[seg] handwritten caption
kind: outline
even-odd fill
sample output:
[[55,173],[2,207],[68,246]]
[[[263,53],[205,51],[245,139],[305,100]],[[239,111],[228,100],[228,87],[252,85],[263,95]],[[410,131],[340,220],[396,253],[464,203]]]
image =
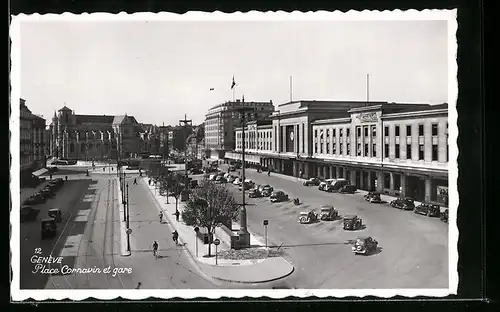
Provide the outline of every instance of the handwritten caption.
[[[63,263],[63,257],[41,256],[42,252],[41,248],[35,248],[34,255],[30,258],[30,262],[35,265],[34,266],[33,274],[61,274],[65,275],[80,274],[111,274],[113,278],[120,274],[132,274],[132,268],[128,268],[116,267],[112,268],[111,266],[101,268],[96,266],[85,268],[75,268]],[[52,265],[59,265],[61,268],[54,267]]]

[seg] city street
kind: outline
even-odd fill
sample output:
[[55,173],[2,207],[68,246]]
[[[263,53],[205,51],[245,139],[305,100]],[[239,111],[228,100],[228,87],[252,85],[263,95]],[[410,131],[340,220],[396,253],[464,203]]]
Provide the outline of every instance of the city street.
[[[290,202],[271,204],[268,198],[247,199],[248,227],[253,234],[264,237],[263,219],[269,220],[268,237],[270,245],[282,245],[297,270],[288,280],[297,288],[440,288],[448,287],[448,226],[437,218],[431,218],[392,208],[387,204],[371,204],[363,200],[360,194],[349,195],[321,192],[315,187],[304,187],[300,182],[279,177],[272,174],[268,178],[267,173],[258,173],[252,169],[248,169],[245,176],[258,184],[270,184],[277,190],[282,190],[289,195]],[[326,204],[332,205],[339,210],[340,215],[357,214],[366,225],[365,229],[350,232],[342,230],[342,220],[324,221],[311,224],[298,224],[298,213],[314,208],[318,213],[320,207]],[[373,236],[379,243],[379,250],[376,254],[368,256],[358,256],[354,255],[348,242],[359,236]],[[239,202],[241,202],[241,193],[236,186],[228,185]],[[303,204],[296,206],[291,200],[298,196]],[[220,169],[227,172],[227,167],[223,164]]]
[[[121,258],[120,262],[123,267],[132,268],[133,272],[130,276],[134,284],[141,283],[141,288],[150,289],[170,289],[181,288],[196,289],[217,288],[194,264],[186,249],[181,246],[176,246],[172,239],[172,230],[164,216],[162,224],[159,219],[159,211],[153,197],[144,185],[133,185],[134,176],[127,179],[129,186],[130,210],[130,227],[132,231],[130,236],[131,256]],[[155,259],[152,252],[152,244],[155,239],[159,245],[159,258]]]

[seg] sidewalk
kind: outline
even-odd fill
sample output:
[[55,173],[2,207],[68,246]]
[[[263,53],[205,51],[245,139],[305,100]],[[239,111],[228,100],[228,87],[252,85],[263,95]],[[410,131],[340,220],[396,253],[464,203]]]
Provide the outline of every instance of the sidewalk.
[[[218,265],[215,265],[215,257],[204,257],[208,252],[208,246],[203,244],[203,242],[195,233],[192,227],[184,224],[180,216],[178,223],[175,218],[175,198],[171,197],[168,198],[168,205],[166,196],[160,196],[158,189],[155,194],[154,185],[148,185],[147,181],[147,177],[140,179],[141,186],[147,188],[157,204],[157,208],[162,210],[166,219],[179,234],[179,243],[185,247],[195,261],[198,267],[206,274],[216,279],[228,282],[249,283],[259,283],[272,281],[289,275],[293,272],[294,268],[289,262],[280,257],[276,257],[263,259],[243,260],[236,260],[218,259]],[[218,252],[225,250],[230,249],[229,243],[220,238],[221,244],[217,247]],[[251,234],[251,245],[263,245],[258,238]],[[179,200],[178,207],[179,212],[182,212],[184,203]],[[215,256],[215,246],[211,245],[211,254]]]

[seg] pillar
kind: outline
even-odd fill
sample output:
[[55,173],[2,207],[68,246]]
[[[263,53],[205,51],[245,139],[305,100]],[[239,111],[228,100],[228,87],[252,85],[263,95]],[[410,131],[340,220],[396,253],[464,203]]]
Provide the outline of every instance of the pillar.
[[405,196],[406,192],[406,186],[407,182],[406,184],[407,177],[405,173],[402,173],[401,176],[401,187],[400,196],[403,197]]
[[329,176],[330,178],[334,178],[333,173],[333,166],[330,165],[329,168]]
[[338,165],[336,168],[336,178],[340,178],[341,176],[341,169]]
[[394,173],[390,172],[390,183],[389,187],[391,191],[394,191]]
[[384,179],[383,172],[381,171],[379,171],[375,174],[377,174],[377,184],[376,191],[380,193],[383,193],[384,191]]
[[317,177],[320,177],[321,175],[320,166],[319,166],[316,164],[314,164],[314,165],[316,169],[316,173]]
[[351,185],[355,185],[356,183],[356,172],[355,170],[351,170],[350,173],[350,175],[349,180]]
[[325,177],[326,179],[327,175],[327,166],[323,165],[322,164],[323,177]]
[[286,134],[286,130],[285,132],[286,127],[284,126],[282,126],[283,128],[282,134],[283,146],[282,152],[287,152],[287,147]]
[[299,170],[297,161],[294,160],[293,163],[293,176],[298,177],[299,175]]
[[284,173],[285,169],[285,164],[284,160],[283,160],[278,161],[280,162],[280,166],[281,170],[280,173]]
[[426,178],[425,181],[425,197],[424,197],[426,202],[430,202],[431,200],[431,194],[432,180],[430,178]]
[[341,170],[342,174],[341,178],[346,178],[346,168],[342,167]]
[[374,185],[372,185],[372,173],[373,172],[369,171],[367,173],[367,188],[370,192],[371,190],[372,192]]

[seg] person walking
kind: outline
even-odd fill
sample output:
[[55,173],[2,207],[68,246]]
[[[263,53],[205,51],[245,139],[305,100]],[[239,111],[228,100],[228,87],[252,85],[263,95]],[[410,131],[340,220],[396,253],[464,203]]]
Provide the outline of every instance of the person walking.
[[148,185],[151,185],[151,179],[148,179]]
[[134,185],[138,184],[136,178],[134,178],[134,182],[133,183]]
[[177,247],[178,243],[178,237],[179,235],[177,231],[175,230],[172,234],[172,238],[176,245]]
[[180,213],[177,209],[175,213],[176,219],[177,223],[179,220]]
[[156,260],[158,257],[158,250],[159,246],[157,241],[155,240],[153,243],[152,248],[153,246],[153,254]]
[[162,223],[163,215],[163,211],[160,211],[159,215],[160,219],[160,223]]
[[49,175],[50,180],[52,180],[52,174]]

